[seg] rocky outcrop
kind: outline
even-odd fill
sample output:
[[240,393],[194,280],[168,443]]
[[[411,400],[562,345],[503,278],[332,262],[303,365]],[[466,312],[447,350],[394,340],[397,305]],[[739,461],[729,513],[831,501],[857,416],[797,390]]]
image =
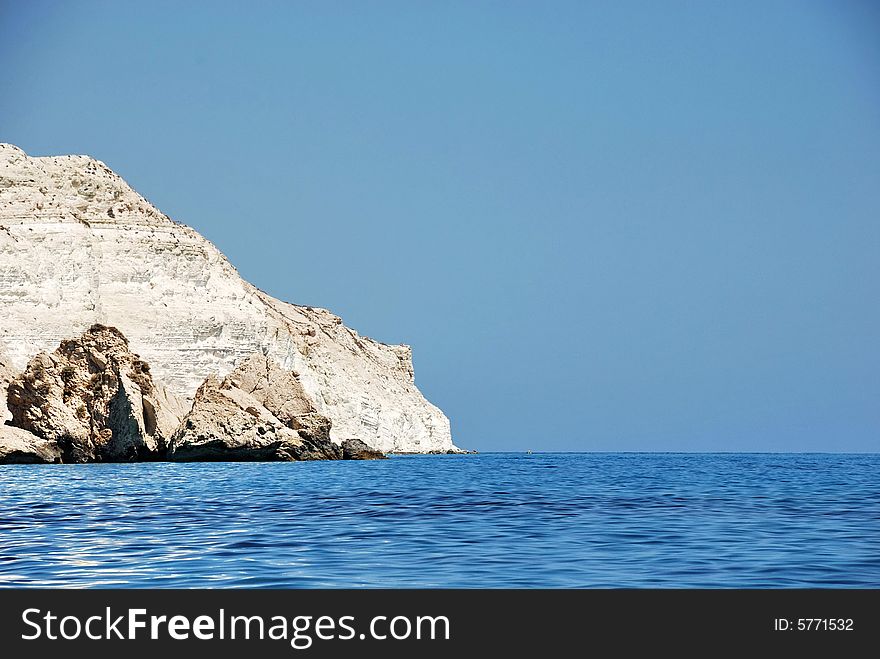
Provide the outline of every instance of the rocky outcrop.
[[38,354],[29,362],[25,370],[8,384],[7,405],[12,417],[10,423],[58,446],[64,462],[121,461],[157,459],[164,453],[167,441],[178,425],[182,410],[179,402],[159,384],[154,382],[148,364],[130,351],[127,339],[118,329],[96,324],[78,338],[63,340],[55,352]]
[[[253,356],[222,381],[211,375],[197,391],[192,408],[171,440],[167,458],[176,461],[247,461],[278,460],[282,461],[336,459],[342,458],[342,449],[329,440],[329,420],[319,421],[308,400],[300,396],[302,389],[291,374],[284,373],[263,356]],[[317,419],[310,425],[304,425],[300,419]]]
[[0,426],[0,463],[122,461],[168,459],[176,461],[235,461],[373,459],[385,457],[359,440],[347,440],[340,446],[330,440],[331,420],[318,413],[295,373],[286,371],[263,354],[251,355],[223,380],[210,375],[198,390],[189,413],[182,415],[179,401],[151,376],[150,366],[130,351],[127,339],[117,328],[95,325],[78,338],[64,340],[53,353],[40,353],[29,362],[26,370],[9,381],[7,400],[12,425]]
[[57,442],[43,439],[27,431],[7,425],[0,425],[0,464],[56,463],[62,461],[62,454]]
[[378,459],[386,457],[358,440],[345,440],[340,447],[330,440],[331,421],[316,411],[315,406],[300,383],[296,373],[283,370],[271,359],[262,354],[254,354],[247,358],[223,380],[210,376],[198,390],[191,410],[170,442],[168,458],[175,461],[248,461],[271,460],[285,461],[353,459]]
[[317,413],[332,420],[331,437],[336,442],[355,436],[381,451],[412,452],[453,450],[448,419],[425,399],[415,385],[410,347],[383,344],[357,334],[327,310],[280,302],[244,281],[219,251],[194,230],[171,221],[102,163],[86,156],[30,157],[14,146],[0,144],[0,347],[19,371],[36,352],[52,350],[64,338],[78,335],[95,323],[118,327],[152,369],[152,373],[180,398],[191,402],[198,387],[210,374],[222,378],[250,354],[262,352],[285,370],[294,371]]
[[271,359],[262,354],[254,354],[242,361],[224,380],[231,387],[247,392],[282,423],[289,428],[297,431],[304,437],[318,441],[330,441],[332,422],[325,416],[317,412],[314,402],[306,393],[295,372],[286,371]]
[[342,442],[343,459],[350,460],[363,460],[386,459],[386,456],[381,452],[373,449],[359,439],[347,439]]

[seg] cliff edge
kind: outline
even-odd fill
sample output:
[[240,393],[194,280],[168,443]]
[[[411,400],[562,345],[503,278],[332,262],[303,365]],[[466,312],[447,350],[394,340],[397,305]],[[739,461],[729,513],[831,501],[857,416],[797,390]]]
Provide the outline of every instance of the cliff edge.
[[280,302],[245,281],[215,246],[191,228],[170,220],[103,163],[87,156],[30,157],[14,145],[0,143],[0,352],[10,367],[21,371],[35,353],[53,350],[64,338],[80,335],[96,323],[119,328],[174,396],[190,404],[198,388],[209,376],[226,377],[242,360],[259,352],[286,370],[293,372],[318,413],[332,420],[331,439],[337,443],[356,436],[382,452],[454,452],[448,418],[422,395],[415,384],[410,347],[384,344],[359,335],[328,310]]

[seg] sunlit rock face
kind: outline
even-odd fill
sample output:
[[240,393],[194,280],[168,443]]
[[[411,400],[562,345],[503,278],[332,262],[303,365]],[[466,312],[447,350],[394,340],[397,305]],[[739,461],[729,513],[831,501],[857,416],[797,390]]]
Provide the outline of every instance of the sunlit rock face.
[[57,463],[62,461],[62,452],[57,442],[39,437],[25,430],[0,423],[0,465],[9,464]]
[[294,373],[318,412],[332,420],[331,438],[336,442],[355,436],[383,452],[424,452],[453,450],[448,418],[415,387],[410,347],[386,345],[359,335],[329,311],[279,302],[242,279],[223,255],[197,232],[166,217],[100,161],[84,156],[30,157],[13,145],[0,145],[0,351],[13,369],[22,370],[35,353],[54,350],[63,338],[80,335],[95,323],[119,328],[130,341],[131,349],[151,365],[153,375],[180,399],[191,402],[197,388],[211,375],[223,377],[247,357],[258,351]]

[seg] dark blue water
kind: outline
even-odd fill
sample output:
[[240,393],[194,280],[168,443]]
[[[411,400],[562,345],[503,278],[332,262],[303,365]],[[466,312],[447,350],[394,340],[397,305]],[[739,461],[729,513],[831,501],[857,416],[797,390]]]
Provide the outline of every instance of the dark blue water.
[[880,456],[800,454],[491,454],[468,456],[409,456],[374,462],[0,466],[0,586],[181,587],[880,587]]

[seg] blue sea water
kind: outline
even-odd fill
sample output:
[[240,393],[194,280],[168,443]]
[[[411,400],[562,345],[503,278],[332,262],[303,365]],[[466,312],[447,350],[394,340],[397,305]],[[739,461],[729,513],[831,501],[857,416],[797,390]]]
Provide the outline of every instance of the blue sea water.
[[880,455],[794,454],[488,454],[459,456],[399,456],[372,462],[32,465],[0,467],[0,586],[147,587],[880,587]]

